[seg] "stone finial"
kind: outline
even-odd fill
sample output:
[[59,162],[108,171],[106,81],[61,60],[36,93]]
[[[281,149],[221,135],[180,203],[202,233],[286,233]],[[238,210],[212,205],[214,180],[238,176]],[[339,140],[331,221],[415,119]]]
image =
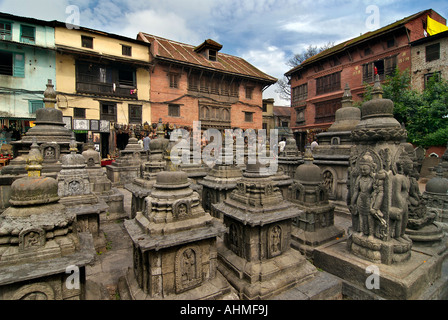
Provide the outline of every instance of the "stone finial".
[[165,133],[163,126],[162,119],[163,118],[159,118],[159,119],[156,131],[158,139],[159,138],[160,138],[164,137]]
[[69,146],[69,150],[72,154],[76,154],[78,150],[77,147],[77,145],[73,131],[72,134]]
[[47,87],[45,91],[44,92],[44,98],[43,100],[45,104],[45,108],[55,108],[55,103],[57,102],[56,97],[56,93],[54,89],[54,86],[51,79],[48,79],[48,83],[46,85]]
[[375,77],[375,81],[374,86],[372,92],[372,99],[382,99],[384,91],[383,90],[381,84],[379,75],[377,74]]
[[40,151],[35,137],[34,136],[30,151],[27,157],[27,164],[26,168],[29,177],[40,177],[42,168],[43,157]]
[[304,157],[303,158],[305,162],[313,162],[314,160],[314,158],[311,150],[311,146],[309,145],[307,145],[305,149]]
[[342,99],[342,108],[347,107],[352,107],[353,105],[353,103],[351,91],[348,83],[347,82],[344,91],[344,93]]

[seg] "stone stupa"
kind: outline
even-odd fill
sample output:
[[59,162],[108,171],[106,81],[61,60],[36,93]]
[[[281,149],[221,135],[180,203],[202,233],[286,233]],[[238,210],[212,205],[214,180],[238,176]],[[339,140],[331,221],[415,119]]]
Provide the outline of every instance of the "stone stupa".
[[301,214],[300,210],[294,207],[290,202],[286,201],[270,176],[264,173],[260,164],[255,164],[248,164],[242,178],[237,184],[237,188],[222,202],[213,205],[215,211],[222,215],[224,223],[229,230],[224,237],[224,241],[218,243],[219,270],[239,293],[240,299],[256,300],[261,299],[268,299],[314,277],[316,270],[305,258],[300,252],[290,248],[292,220]]
[[217,237],[224,233],[225,229],[222,223],[203,210],[197,193],[191,189],[190,182],[186,173],[182,171],[165,171],[158,173],[156,182],[151,193],[146,199],[146,206],[144,212],[137,212],[134,219],[125,221],[125,227],[133,243],[133,267],[128,270],[125,278],[130,297],[135,300],[185,300],[220,299],[231,293],[231,287],[217,269],[217,252],[216,245]]
[[[35,140],[27,158],[27,166],[28,176],[15,180],[12,185],[11,206],[0,215],[0,300],[32,299],[39,300],[52,300],[83,299],[85,292],[85,266],[94,259],[94,252],[92,236],[87,233],[77,233],[77,226],[76,213],[67,211],[64,205],[59,202],[57,181],[50,177],[41,177],[42,161],[42,156]],[[71,282],[72,273],[67,270],[77,271],[78,277]]]

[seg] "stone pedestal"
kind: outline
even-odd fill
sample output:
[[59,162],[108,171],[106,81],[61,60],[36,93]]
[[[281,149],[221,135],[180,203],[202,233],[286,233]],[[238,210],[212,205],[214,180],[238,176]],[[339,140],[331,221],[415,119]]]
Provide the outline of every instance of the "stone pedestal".
[[[315,249],[313,262],[315,266],[324,270],[346,281],[352,286],[362,291],[366,291],[373,297],[379,297],[384,299],[397,300],[444,300],[448,298],[447,293],[445,288],[448,286],[448,279],[440,277],[442,268],[443,260],[430,254],[414,250],[407,261],[398,265],[388,265],[380,263],[375,263],[352,254],[352,251],[347,248],[347,240],[342,240],[335,243],[331,243]],[[374,272],[380,273],[378,278],[379,290],[369,286],[375,283],[372,277]]]
[[213,205],[214,209],[222,215],[224,223],[229,231],[225,236],[223,244],[218,247],[219,270],[237,290],[241,299],[255,300],[260,299],[268,299],[312,278],[317,270],[306,261],[305,257],[290,247],[292,219],[299,215],[300,211],[292,206],[288,201],[283,200],[281,193],[270,176],[261,175],[259,164],[248,164],[242,179],[238,182],[237,187],[225,201]]
[[125,227],[133,242],[134,257],[133,270],[129,270],[126,276],[126,281],[131,297],[138,300],[179,299],[219,299],[230,292],[230,286],[217,270],[217,261],[216,240],[218,236],[225,232],[224,225],[204,211],[200,203],[198,194],[191,189],[186,173],[181,171],[159,173],[150,196],[146,197],[146,209],[142,212],[137,212],[135,219],[125,221]]
[[292,180],[294,177],[295,171],[299,165],[303,163],[303,160],[300,152],[297,146],[297,144],[291,129],[288,129],[288,131],[285,148],[282,153],[281,151],[278,156],[278,165],[282,170],[284,174],[289,176]]

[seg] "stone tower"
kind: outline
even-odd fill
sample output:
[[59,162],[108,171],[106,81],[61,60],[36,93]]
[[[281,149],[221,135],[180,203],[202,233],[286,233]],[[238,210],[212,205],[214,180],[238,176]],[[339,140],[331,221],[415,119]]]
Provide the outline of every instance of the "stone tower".
[[248,164],[241,180],[237,183],[237,187],[225,201],[213,205],[215,211],[222,215],[224,223],[229,231],[225,235],[223,243],[218,243],[219,270],[236,289],[243,300],[268,299],[277,294],[313,277],[316,269],[308,263],[303,255],[290,248],[292,220],[302,213],[289,202],[284,200],[280,191],[270,176],[261,173],[260,164]]
[[230,286],[218,271],[217,266],[217,257],[216,240],[218,236],[225,232],[224,225],[204,211],[200,203],[199,195],[191,189],[187,174],[182,171],[165,171],[159,173],[151,193],[146,199],[146,209],[142,212],[137,212],[135,219],[125,221],[125,227],[133,242],[134,257],[133,269],[129,269],[126,278],[130,295],[134,299],[138,300],[181,299],[217,299],[221,298],[230,292]]

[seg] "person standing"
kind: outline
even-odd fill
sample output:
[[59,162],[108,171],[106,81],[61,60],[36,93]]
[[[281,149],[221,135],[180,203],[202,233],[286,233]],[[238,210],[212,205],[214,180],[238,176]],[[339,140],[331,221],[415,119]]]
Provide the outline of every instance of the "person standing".
[[150,143],[151,139],[150,139],[148,134],[146,134],[144,139],[143,140],[143,145],[144,151],[149,151],[150,149]]

